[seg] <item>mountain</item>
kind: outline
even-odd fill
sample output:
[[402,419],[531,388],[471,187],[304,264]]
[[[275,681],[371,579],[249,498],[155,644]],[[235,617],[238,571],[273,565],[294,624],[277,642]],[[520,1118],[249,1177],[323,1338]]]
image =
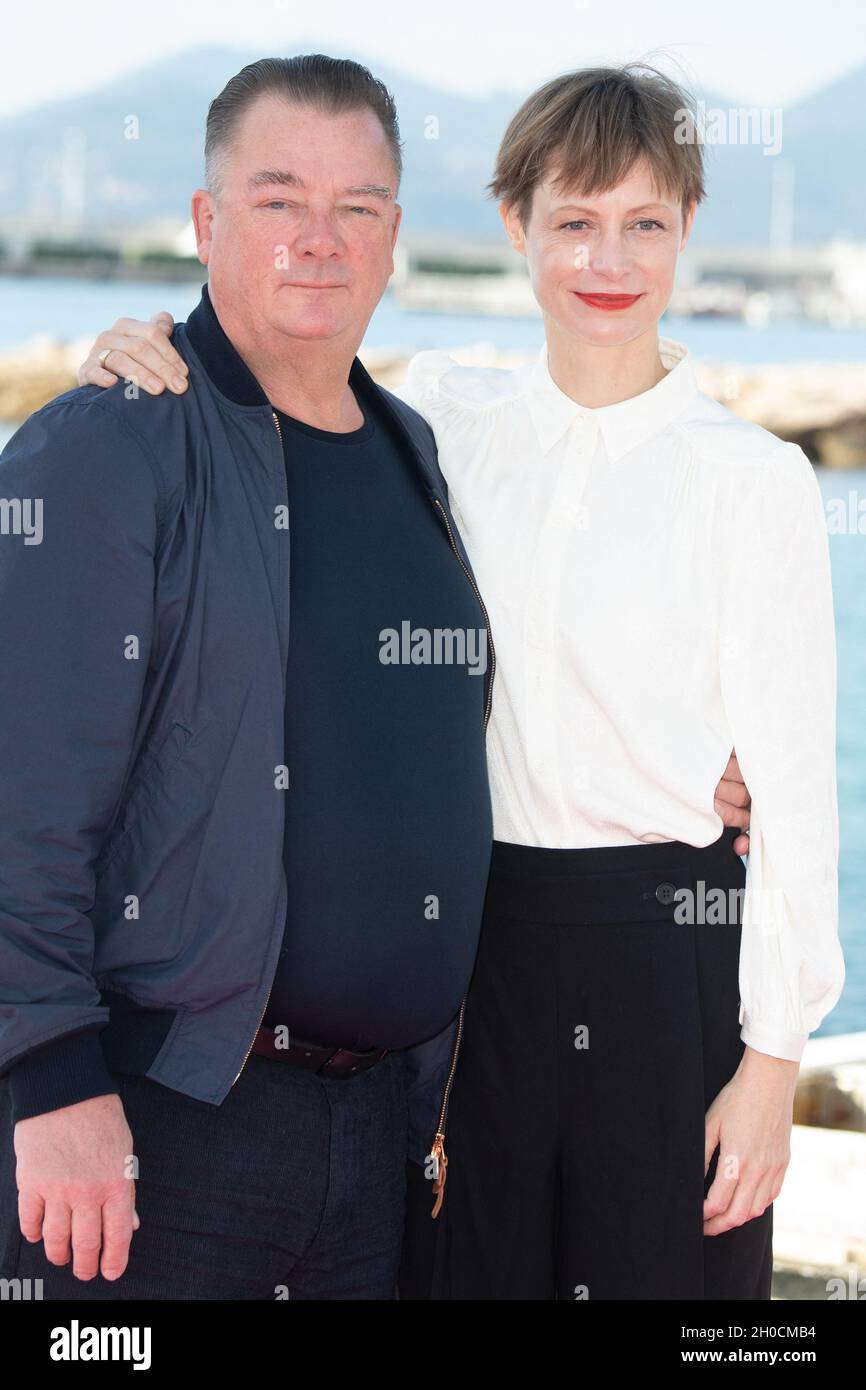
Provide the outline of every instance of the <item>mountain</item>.
[[[64,217],[80,212],[86,227],[139,227],[158,219],[187,217],[190,191],[202,182],[202,146],[207,105],[237,69],[261,54],[205,46],[153,63],[83,95],[60,99],[0,121],[0,205],[3,217],[39,219],[48,231],[61,232]],[[694,236],[695,242],[765,243],[769,235],[772,172],[782,159],[794,178],[794,240],[809,242],[840,235],[866,239],[866,123],[862,118],[866,88],[866,67],[860,68],[782,112],[782,147],[778,158],[765,155],[760,145],[719,143],[708,147],[709,198],[701,209]],[[438,233],[498,238],[503,234],[494,202],[483,193],[505,125],[526,93],[501,91],[483,98],[468,97],[426,84],[355,52],[395,95],[404,145],[405,174],[401,191],[404,235]],[[715,93],[698,93],[708,108],[733,108],[738,104]],[[319,45],[309,40],[294,51],[316,52]],[[438,123],[438,138],[429,138],[433,116]]]

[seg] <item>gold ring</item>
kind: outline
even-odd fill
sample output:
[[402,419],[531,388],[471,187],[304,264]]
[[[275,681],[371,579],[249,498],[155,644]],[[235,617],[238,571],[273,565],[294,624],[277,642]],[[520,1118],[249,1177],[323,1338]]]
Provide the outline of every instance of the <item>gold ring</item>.
[[106,349],[102,350],[98,356],[98,360],[99,364],[102,368],[106,368],[106,361],[108,356],[113,350],[111,347]]

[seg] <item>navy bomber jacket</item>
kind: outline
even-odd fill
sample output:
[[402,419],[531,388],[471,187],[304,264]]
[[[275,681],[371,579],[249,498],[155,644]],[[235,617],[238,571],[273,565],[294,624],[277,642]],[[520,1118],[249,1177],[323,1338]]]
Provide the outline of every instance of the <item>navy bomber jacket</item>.
[[[10,1080],[15,1120],[116,1090],[111,1070],[137,1072],[202,1101],[219,1105],[241,1073],[265,1007],[283,937],[287,899],[283,858],[284,800],[273,793],[274,773],[284,758],[284,691],[289,632],[289,552],[273,516],[288,504],[282,446],[266,396],[240,399],[218,347],[189,331],[200,306],[174,338],[191,371],[187,392],[127,400],[127,386],[77,388],[32,414],[0,455],[0,493],[13,524],[0,537],[0,1008],[0,1077]],[[420,415],[376,384],[356,357],[348,379],[359,398],[375,399],[396,424],[449,545],[485,611],[451,511],[432,432]],[[422,1164],[441,1128],[459,1035],[459,1019],[409,1051],[410,1156]],[[467,889],[480,917],[488,869],[485,859]],[[484,729],[489,716],[496,655],[485,672]]]

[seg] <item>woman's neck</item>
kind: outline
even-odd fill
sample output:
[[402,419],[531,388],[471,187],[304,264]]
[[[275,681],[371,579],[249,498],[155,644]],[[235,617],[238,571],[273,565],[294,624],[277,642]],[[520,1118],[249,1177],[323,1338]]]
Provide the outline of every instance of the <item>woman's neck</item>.
[[555,322],[546,320],[549,372],[557,387],[577,403],[590,410],[618,403],[648,391],[669,373],[660,361],[658,335],[656,327],[623,345],[593,345],[584,343],[563,332]]

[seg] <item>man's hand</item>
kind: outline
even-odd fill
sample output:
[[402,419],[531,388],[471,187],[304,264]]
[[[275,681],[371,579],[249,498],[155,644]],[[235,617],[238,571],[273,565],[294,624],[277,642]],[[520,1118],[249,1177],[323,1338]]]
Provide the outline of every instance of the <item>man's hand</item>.
[[[184,393],[188,384],[188,366],[171,344],[170,337],[174,327],[173,316],[167,311],[160,311],[147,322],[126,318],[118,319],[111,329],[98,335],[87,358],[78,371],[79,385],[93,384],[102,387],[112,387],[120,378],[133,381],[151,394],[160,394],[166,385],[177,394]],[[105,367],[99,363],[99,353],[111,349]]]
[[119,1095],[109,1093],[16,1122],[14,1135],[19,1218],[22,1234],[30,1243],[43,1239],[47,1260],[60,1266],[69,1262],[71,1241],[74,1276],[88,1281],[100,1271],[105,1279],[116,1280],[126,1269],[132,1233],[140,1224],[135,1208],[135,1183],[127,1173],[132,1160],[132,1138]]
[[[751,798],[742,776],[734,749],[714,793],[714,808],[726,827],[739,827],[746,831],[750,823],[750,814]],[[749,853],[749,835],[741,834],[733,842],[734,852],[742,857]]]

